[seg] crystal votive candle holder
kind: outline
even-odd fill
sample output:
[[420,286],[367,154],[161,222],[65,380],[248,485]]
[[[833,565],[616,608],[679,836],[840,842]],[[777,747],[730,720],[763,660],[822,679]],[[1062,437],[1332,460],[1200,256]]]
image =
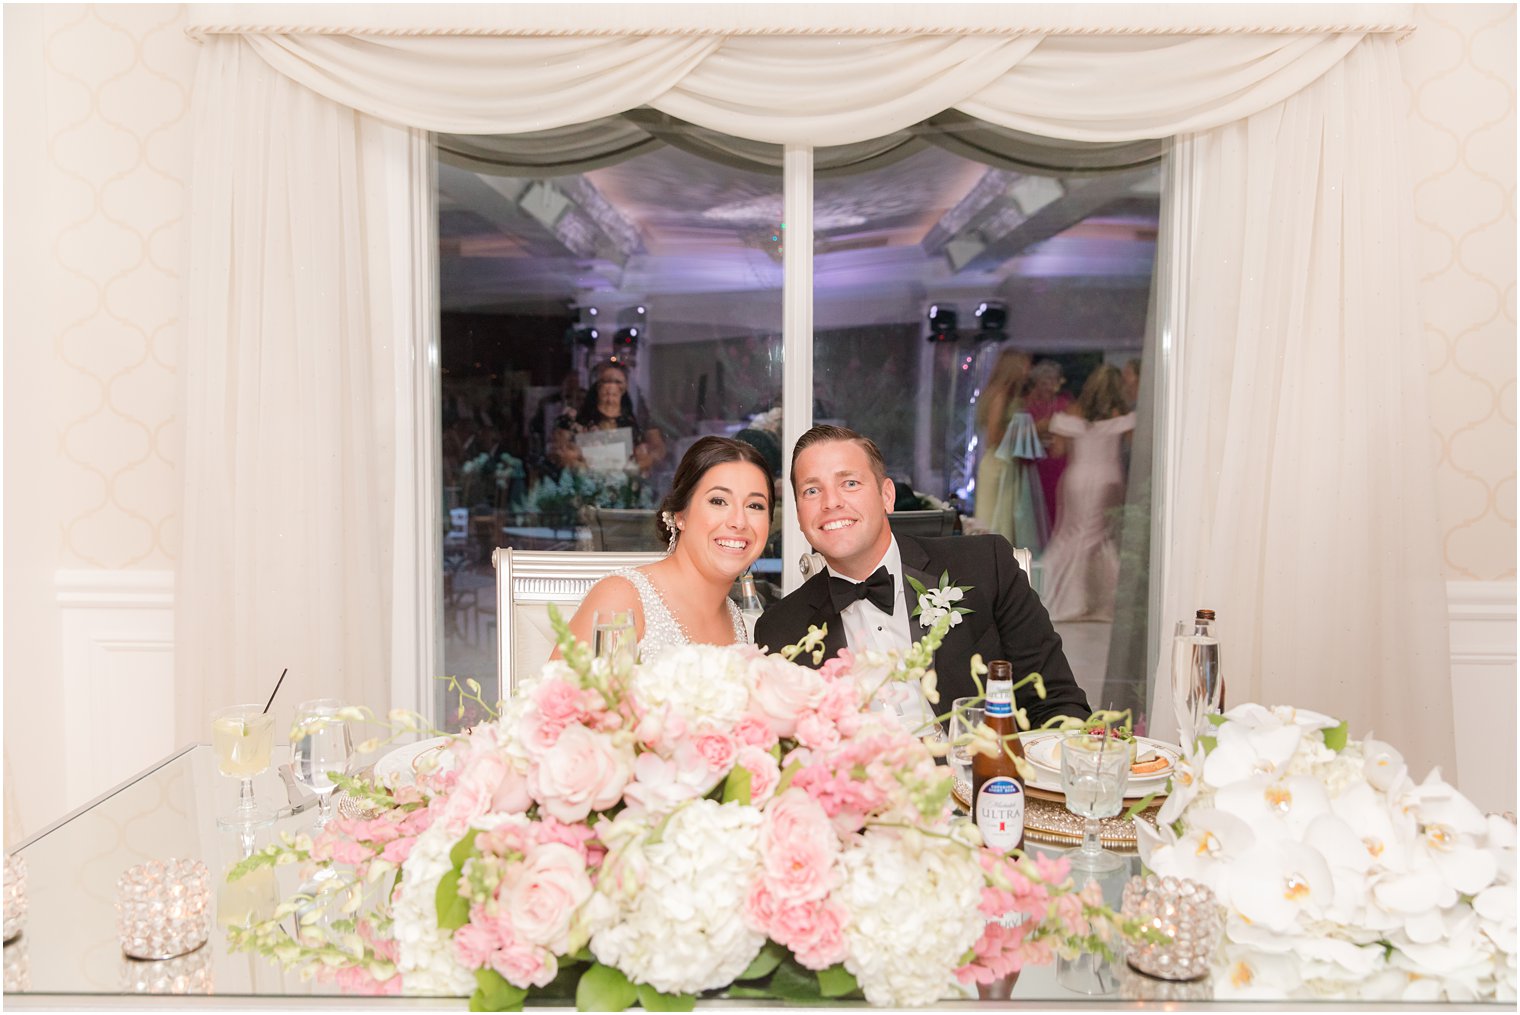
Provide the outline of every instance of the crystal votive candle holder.
[[175,995],[211,995],[214,991],[212,949],[199,949],[191,953],[160,961],[145,961],[125,956],[120,959],[120,983],[122,992],[128,994]]
[[209,871],[202,861],[172,859],[166,862],[154,860],[129,868],[118,879],[116,901],[118,934],[122,951],[132,958],[160,960],[186,954],[202,946],[208,940],[210,908]]
[[27,862],[22,856],[6,856],[4,862],[3,889],[3,940],[8,943],[21,932],[26,918],[28,906],[26,889],[27,877]]
[[1143,973],[1163,980],[1184,981],[1196,979],[1208,973],[1215,955],[1222,926],[1221,914],[1213,892],[1205,886],[1187,879],[1152,876],[1130,878],[1124,890],[1122,908],[1123,915],[1167,936],[1169,940],[1161,942],[1129,941],[1126,945],[1126,957],[1130,966]]
[[8,993],[25,992],[31,990],[31,983],[28,940],[22,939],[3,948],[3,992]]

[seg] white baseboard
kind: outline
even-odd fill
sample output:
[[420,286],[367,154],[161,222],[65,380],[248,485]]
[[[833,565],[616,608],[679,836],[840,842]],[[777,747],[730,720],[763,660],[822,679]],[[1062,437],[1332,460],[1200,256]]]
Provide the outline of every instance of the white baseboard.
[[[1448,581],[1452,694],[1454,715],[1461,730],[1464,717],[1491,716],[1493,728],[1509,729],[1516,714],[1516,594],[1516,582],[1495,581]],[[1457,782],[1460,789],[1484,811],[1516,811],[1516,761],[1512,737],[1505,741],[1511,745],[1504,757],[1495,757],[1491,738],[1457,737]]]
[[58,787],[64,814],[174,750],[174,572],[168,571],[60,570],[54,574],[59,620],[62,709],[70,721],[59,724],[65,762],[62,785]]

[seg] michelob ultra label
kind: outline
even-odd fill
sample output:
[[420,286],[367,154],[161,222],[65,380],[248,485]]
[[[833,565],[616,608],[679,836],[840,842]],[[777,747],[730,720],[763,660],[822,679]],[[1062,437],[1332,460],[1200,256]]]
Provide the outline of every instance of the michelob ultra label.
[[996,776],[983,783],[976,799],[976,823],[985,844],[1000,852],[1005,852],[1017,845],[1022,837],[1024,823],[1025,801],[1023,788],[1016,779],[1006,776]]

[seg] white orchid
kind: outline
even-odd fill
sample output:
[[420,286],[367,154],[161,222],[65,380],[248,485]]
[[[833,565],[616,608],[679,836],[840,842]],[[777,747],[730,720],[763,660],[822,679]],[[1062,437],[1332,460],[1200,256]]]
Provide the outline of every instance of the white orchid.
[[1512,999],[1516,991],[1515,823],[1486,815],[1434,772],[1416,784],[1400,752],[1380,740],[1347,741],[1345,727],[1328,716],[1307,710],[1247,704],[1221,716],[1213,737],[1203,739],[1177,764],[1157,830],[1137,823],[1141,858],[1158,874],[1191,878],[1212,888],[1225,910],[1225,947],[1214,979],[1217,998],[1288,997],[1421,1001]]

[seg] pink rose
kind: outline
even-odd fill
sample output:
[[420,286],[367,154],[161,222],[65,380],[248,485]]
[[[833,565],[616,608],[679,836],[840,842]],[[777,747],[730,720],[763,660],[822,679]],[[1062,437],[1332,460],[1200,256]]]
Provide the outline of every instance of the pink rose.
[[834,860],[839,848],[838,839],[827,815],[821,806],[803,790],[789,789],[766,808],[761,842],[764,867],[771,891],[784,906],[825,897],[832,886]]
[[778,743],[778,738],[765,719],[759,716],[747,714],[732,727],[732,735],[740,745],[760,748],[768,751]]
[[506,771],[506,764],[500,755],[493,752],[476,754],[470,758],[459,773],[453,789],[446,799],[442,815],[445,826],[462,834],[465,825],[472,819],[486,813]]
[[707,728],[698,732],[690,741],[697,755],[714,771],[725,774],[733,766],[736,752],[736,744],[733,738],[719,730]]
[[462,966],[472,970],[484,967],[489,961],[492,954],[500,947],[502,942],[494,922],[485,917],[481,906],[472,907],[471,921],[455,931],[452,940],[455,957]]
[[533,693],[534,706],[542,717],[563,727],[581,719],[584,711],[582,690],[571,682],[561,679],[546,679],[539,684]]
[[553,980],[558,971],[555,954],[533,945],[512,941],[491,955],[491,967],[515,986],[526,989],[532,986],[544,986]]
[[783,907],[776,912],[770,926],[770,937],[791,949],[800,964],[809,969],[822,970],[842,961],[846,957],[847,946],[842,932],[846,917],[842,908],[830,900],[820,899]]
[[815,708],[823,693],[823,680],[816,671],[787,661],[778,656],[760,658],[751,664],[750,671],[753,678],[752,704],[778,736],[789,737],[795,730],[798,716],[805,711]]
[[839,746],[841,739],[839,732],[834,722],[817,711],[810,710],[803,713],[797,720],[795,734],[799,744],[820,751],[831,751]]
[[839,649],[838,653],[824,662],[819,669],[820,675],[831,681],[841,677],[848,676],[854,665],[854,656],[849,647]]
[[576,822],[584,820],[591,811],[608,809],[618,802],[632,773],[632,751],[615,746],[610,735],[595,733],[577,724],[567,728],[557,741],[530,771],[528,781],[529,792],[545,812],[561,821]]
[[506,767],[501,781],[492,797],[491,810],[498,813],[523,813],[531,806],[532,798],[528,790],[527,775],[510,764]]
[[575,913],[591,894],[592,887],[580,852],[568,845],[549,843],[537,847],[530,852],[506,898],[506,907],[517,935],[529,943],[541,945],[557,953],[569,952],[570,927]]
[[762,807],[771,799],[780,780],[781,770],[778,763],[769,751],[755,746],[743,746],[736,752],[735,765],[743,768],[750,773],[750,801],[753,806]]

